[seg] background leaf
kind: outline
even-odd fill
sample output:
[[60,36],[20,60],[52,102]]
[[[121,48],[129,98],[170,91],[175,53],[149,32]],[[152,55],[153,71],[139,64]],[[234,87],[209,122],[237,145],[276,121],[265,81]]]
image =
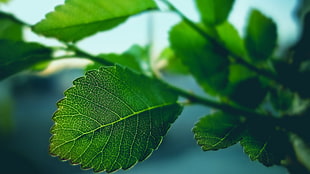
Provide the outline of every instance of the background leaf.
[[197,123],[193,129],[197,143],[201,146],[204,151],[211,150],[216,150],[226,148],[235,144],[241,140],[241,136],[244,128],[241,123],[239,117],[225,113],[221,112],[217,112],[210,115],[204,117]]
[[200,13],[202,20],[205,24],[210,25],[217,25],[225,21],[227,18],[232,7],[234,3],[234,0],[196,0],[196,4]]
[[129,17],[138,13],[151,9],[157,8],[156,4],[151,0],[133,0],[129,1],[117,0],[87,0],[89,1],[81,0],[66,0],[64,5],[57,6],[54,12],[47,14],[46,18],[34,26],[33,30],[39,34],[50,37],[55,37],[61,40],[69,42],[70,41],[77,41],[85,37],[89,36],[98,32],[111,29],[122,23]]
[[243,39],[241,38],[238,32],[233,25],[226,21],[227,22],[224,22],[220,25],[216,26],[216,30],[218,34],[219,39],[228,50],[237,55],[241,57],[244,57],[246,54],[244,43]]
[[200,34],[185,23],[182,22],[175,26],[174,26],[170,32],[170,41],[171,47],[175,52],[176,56],[180,58],[183,64],[188,68],[191,73],[206,92],[212,95],[218,95],[218,91],[219,92],[223,91],[226,87],[228,79],[228,69],[229,61],[226,53],[221,52],[214,48],[214,45],[205,38],[203,38]]
[[82,169],[93,168],[95,172],[104,171],[111,172],[121,168],[127,169],[148,157],[159,145],[170,126],[181,112],[181,108],[176,102],[177,96],[169,91],[166,86],[158,81],[137,74],[127,69],[117,66],[111,67],[104,67],[99,70],[90,71],[86,73],[85,77],[81,77],[74,81],[74,86],[65,92],[65,98],[58,103],[58,111],[54,114],[53,119],[56,122],[51,131],[53,135],[51,139],[50,148],[51,154],[59,156],[61,159],[68,160],[75,164],[81,164]]
[[[251,160],[257,160],[266,166],[280,165],[281,160],[285,159],[285,155],[291,153],[290,151],[291,147],[286,134],[282,132],[274,130],[274,126],[273,128],[266,124],[262,127],[260,122],[256,122],[248,125],[248,130],[245,134],[240,142],[244,149],[244,152],[249,155]],[[258,130],[257,127],[261,127]]]
[[46,60],[50,60],[52,51],[50,49],[36,43],[27,43],[20,41],[0,40],[0,80],[1,80],[13,74],[21,71],[31,67],[38,63],[42,62]]
[[[101,54],[96,57],[98,57],[108,61],[111,62],[119,64],[129,68],[137,72],[139,72],[146,75],[150,75],[152,73],[151,64],[149,57],[149,46],[141,47],[143,46],[136,45],[132,45],[128,50],[121,54],[110,53],[108,54]],[[96,63],[91,64],[86,67],[86,71],[87,70],[97,69],[103,65],[101,64],[94,62]]]
[[166,47],[161,53],[159,57],[156,61],[157,67],[158,68],[162,71],[165,71],[176,74],[182,74],[184,75],[189,73],[187,67],[183,65],[183,64],[180,59],[176,56],[173,50],[169,47]]
[[247,50],[248,50],[248,54],[252,59],[254,61],[263,61],[270,57],[272,54],[276,46],[277,38],[277,30],[276,25],[273,21],[273,20],[265,16],[260,12],[257,10],[252,10],[246,30],[245,42]]
[[2,12],[0,12],[0,39],[17,40],[15,41],[22,40],[22,32],[23,24],[19,21],[13,16]]

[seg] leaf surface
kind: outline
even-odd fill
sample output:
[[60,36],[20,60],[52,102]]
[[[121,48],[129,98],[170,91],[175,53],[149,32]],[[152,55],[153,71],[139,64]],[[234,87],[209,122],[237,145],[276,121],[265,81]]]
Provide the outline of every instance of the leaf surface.
[[268,129],[260,132],[256,131],[255,132],[250,128],[246,134],[245,132],[245,134],[240,142],[244,149],[244,152],[249,156],[252,161],[257,160],[266,166],[279,165],[280,165],[281,160],[285,159],[285,154],[287,154],[290,150],[290,144],[285,134],[281,133],[277,131]]
[[212,150],[216,150],[226,148],[235,144],[241,140],[241,135],[243,131],[243,129],[240,120],[235,116],[230,115],[226,113],[221,112],[217,112],[210,115],[208,115],[204,117],[197,123],[193,129],[197,143],[201,146],[204,151]]
[[36,32],[45,36],[51,37],[55,37],[61,40],[69,42],[70,41],[77,41],[81,39],[96,33],[100,31],[108,30],[113,28],[122,23],[129,17],[138,13],[148,10],[157,8],[156,4],[151,0],[132,0],[128,1],[120,0],[87,0],[89,1],[81,0],[66,0],[64,5],[57,6],[54,12],[48,13],[45,19],[35,25],[33,29]]
[[246,30],[245,42],[248,53],[252,60],[257,62],[258,61],[263,61],[269,58],[272,54],[276,46],[277,38],[277,30],[276,25],[273,21],[273,20],[265,16],[260,12],[257,10],[253,10],[250,15],[249,21]]
[[53,118],[55,124],[51,131],[53,135],[50,141],[50,153],[59,157],[64,160],[69,160],[74,164],[81,164],[81,167],[85,169],[93,168],[94,172],[104,171],[111,172],[121,169],[128,169],[138,162],[143,160],[149,156],[159,145],[171,124],[177,117],[182,109],[176,102],[177,96],[169,91],[165,85],[155,80],[135,73],[129,70],[119,66],[113,66],[111,67],[103,67],[98,70],[88,71],[84,77],[79,78],[73,82],[74,86],[69,89],[65,92],[65,98],[58,103],[58,109]]
[[228,79],[228,71],[229,61],[227,57],[227,54],[216,49],[212,43],[205,38],[203,38],[200,34],[185,23],[181,22],[172,28],[170,32],[170,41],[171,47],[175,52],[176,56],[180,58],[182,62],[188,69],[190,73],[194,76],[197,81],[203,88],[206,92],[212,95],[218,94],[218,92],[223,91],[226,87]]
[[0,40],[0,80],[1,80],[13,74],[21,71],[31,67],[38,63],[42,62],[46,60],[50,60],[52,51],[50,49],[36,43],[27,43],[20,41]]
[[1,12],[0,13],[0,39],[17,40],[15,41],[22,40],[22,32],[23,24],[17,20],[11,15]]
[[226,20],[233,5],[234,4],[234,0],[196,0],[196,4],[201,15],[201,17],[204,23],[208,25],[217,25],[225,21]]

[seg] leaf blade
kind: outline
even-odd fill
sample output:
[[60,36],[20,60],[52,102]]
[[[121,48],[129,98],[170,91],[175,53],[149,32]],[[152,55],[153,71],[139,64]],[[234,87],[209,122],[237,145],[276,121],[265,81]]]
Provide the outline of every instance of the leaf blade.
[[[176,102],[176,96],[169,92],[165,92],[166,87],[159,83],[143,76],[135,82],[130,81],[138,75],[118,66],[101,68],[99,71],[89,71],[85,76],[74,81],[74,86],[65,92],[66,97],[57,104],[59,108],[53,117],[55,124],[52,129],[51,147],[49,152],[63,159],[69,160],[73,163],[80,164],[82,168],[93,168],[94,171],[104,171],[111,172],[121,168],[126,169],[149,156],[152,151],[157,148],[170,125],[181,111],[181,107]],[[98,86],[89,91],[86,90],[87,85]],[[70,124],[70,120],[74,120],[75,125]],[[78,99],[76,95],[82,95]],[[82,127],[79,125],[86,125]],[[118,83],[112,83],[113,81]],[[147,94],[143,94],[147,91]],[[69,130],[63,130],[64,128]]]
[[245,45],[248,51],[249,56],[251,57],[253,61],[263,61],[269,58],[272,54],[276,46],[277,38],[277,29],[276,25],[273,20],[265,16],[260,12],[257,10],[253,10],[250,15],[250,18],[248,24],[246,28]]
[[[197,81],[207,93],[213,95],[217,95],[225,90],[228,81],[229,61],[227,53],[219,51],[213,44],[212,42],[203,37],[192,28],[183,21],[172,28],[169,34],[169,38],[171,46],[178,58],[180,58],[182,63],[187,67],[189,71],[194,77]],[[211,30],[206,32],[212,32]]]
[[196,0],[196,4],[200,13],[202,20],[205,24],[210,25],[216,25],[220,24],[226,20],[232,7],[234,3],[234,0]]
[[226,113],[221,112],[218,112],[211,114],[202,118],[195,126],[193,129],[197,143],[201,146],[204,151],[213,150],[217,150],[221,149],[226,148],[235,144],[241,140],[241,135],[243,131],[243,128],[240,121],[236,116],[230,115]]
[[9,77],[9,76],[26,69],[38,63],[51,59],[51,56],[52,50],[41,45],[36,43],[28,43],[20,41],[16,41],[4,40],[0,39],[0,70],[1,68],[0,75],[0,80]]
[[138,0],[128,1],[116,0],[112,1],[104,0],[93,0],[89,1],[77,0],[66,0],[64,5],[56,7],[54,12],[48,13],[45,19],[35,25],[33,29],[36,33],[44,35],[48,37],[55,37],[61,40],[69,42],[70,41],[77,41],[85,37],[89,36],[98,32],[108,30],[113,28],[126,21],[128,17],[139,13],[148,10],[157,8],[156,4],[151,0]]

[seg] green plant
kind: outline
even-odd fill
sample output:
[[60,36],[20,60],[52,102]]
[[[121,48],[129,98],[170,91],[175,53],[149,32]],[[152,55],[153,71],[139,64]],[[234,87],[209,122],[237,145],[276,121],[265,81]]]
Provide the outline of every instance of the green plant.
[[[80,57],[92,60],[96,63],[87,67],[86,75],[73,81],[73,86],[65,92],[65,98],[58,102],[58,108],[53,117],[55,124],[51,130],[50,153],[64,160],[69,160],[74,164],[80,164],[82,168],[91,168],[97,172],[103,171],[112,172],[121,169],[127,169],[148,157],[159,145],[163,137],[186,105],[191,104],[202,104],[217,110],[199,120],[193,129],[195,138],[203,150],[218,150],[240,143],[251,159],[256,160],[267,166],[282,165],[292,173],[310,173],[309,155],[309,112],[310,84],[306,83],[310,72],[308,55],[310,14],[305,15],[303,32],[300,40],[281,57],[275,56],[274,52],[277,40],[276,24],[256,9],[251,12],[244,39],[240,37],[234,26],[227,21],[227,17],[234,3],[234,0],[195,0],[202,21],[196,24],[185,16],[168,1],[161,1],[174,13],[180,16],[182,21],[173,27],[169,34],[170,47],[164,50],[161,57],[167,62],[165,70],[181,74],[191,74],[210,97],[205,98],[168,84],[156,72],[147,56],[148,49],[135,46],[121,55],[111,54],[92,55],[77,47],[76,43],[80,40],[101,31],[112,29],[127,20],[130,16],[148,11],[160,10],[153,0],[133,0],[129,1],[119,0],[110,1],[106,0],[66,0],[64,5],[57,6],[54,11],[46,15],[45,19],[33,26],[29,25],[9,14],[0,13],[0,80],[26,69],[31,69],[39,63],[74,57]],[[23,40],[22,31],[23,27],[31,27],[34,32],[43,36],[56,38],[64,45],[60,48],[53,48],[37,43],[28,43]],[[64,49],[66,54],[56,57],[53,53]],[[179,95],[189,100],[185,102],[178,101]]]

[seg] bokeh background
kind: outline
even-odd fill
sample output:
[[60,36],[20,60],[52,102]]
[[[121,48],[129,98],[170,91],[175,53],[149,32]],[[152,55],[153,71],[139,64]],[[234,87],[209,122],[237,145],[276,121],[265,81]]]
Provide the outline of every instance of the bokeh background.
[[[72,85],[72,81],[84,73],[83,68],[89,61],[79,59],[52,63],[48,70],[37,74],[21,73],[13,76],[0,82],[0,173],[7,174],[23,173],[40,174],[82,174],[93,173],[89,170],[82,170],[77,166],[73,166],[66,162],[62,162],[57,158],[51,157],[48,153],[48,147],[50,135],[49,131],[53,123],[51,118],[56,109],[56,102],[63,97],[63,92]],[[194,140],[191,130],[197,120],[211,111],[211,109],[198,105],[185,107],[183,112],[171,128],[160,147],[148,159],[129,170],[116,172],[127,174],[180,174],[197,173],[220,174],[284,174],[288,172],[283,168],[276,166],[268,168],[257,162],[253,162],[244,154],[240,144],[223,150],[207,152],[203,152]],[[93,54],[115,52],[120,53],[126,50],[133,44],[145,45],[152,42],[152,59],[158,57],[160,51],[168,45],[168,32],[171,26],[181,20],[175,15],[168,12],[161,13],[155,12],[150,14],[143,14],[131,18],[125,23],[110,31],[97,34],[78,43],[78,46]],[[250,9],[257,8],[270,17],[277,23],[279,36],[278,45],[278,54],[298,39],[300,30],[300,24],[296,15],[302,1],[294,0],[237,0],[229,19],[236,27],[242,36],[244,33],[244,29]],[[56,5],[62,4],[65,0],[13,0],[8,4],[0,6],[0,10],[13,14],[18,18],[30,24],[34,24],[42,19],[46,13],[52,11]],[[175,85],[192,91],[198,94],[205,95],[190,76],[178,76],[170,74],[163,74],[166,80]],[[170,0],[173,4],[192,20],[198,21],[199,19],[193,0]],[[60,46],[56,40],[43,38],[34,34],[29,30],[25,30],[25,40],[39,42],[52,46]],[[165,8],[159,3],[160,7]]]

